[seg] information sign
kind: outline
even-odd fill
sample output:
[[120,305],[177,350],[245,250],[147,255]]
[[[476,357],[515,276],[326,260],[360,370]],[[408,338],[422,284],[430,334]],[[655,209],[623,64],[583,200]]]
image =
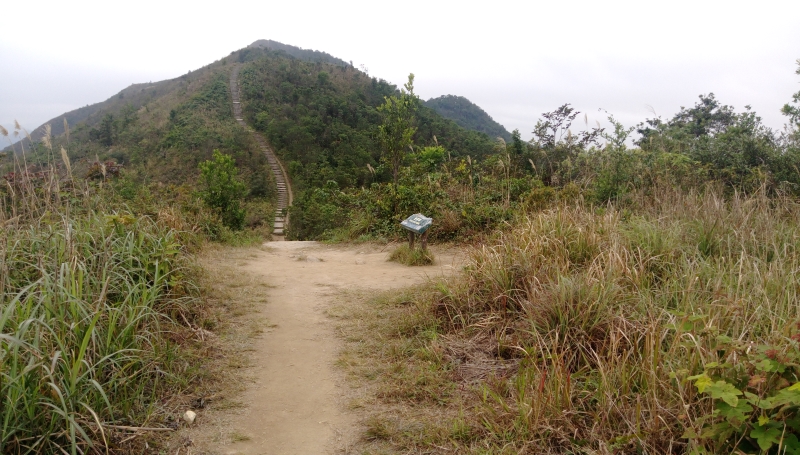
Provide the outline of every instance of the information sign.
[[405,220],[401,222],[401,226],[406,229],[416,234],[423,234],[432,224],[432,219],[418,213],[413,215],[409,217]]

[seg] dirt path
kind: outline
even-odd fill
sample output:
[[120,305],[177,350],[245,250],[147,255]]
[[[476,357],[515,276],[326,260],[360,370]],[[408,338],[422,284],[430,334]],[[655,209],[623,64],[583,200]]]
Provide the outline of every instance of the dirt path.
[[346,410],[347,389],[342,374],[334,365],[340,345],[325,311],[345,290],[384,290],[412,285],[453,270],[454,256],[452,252],[436,250],[437,264],[429,267],[408,267],[385,261],[390,249],[375,245],[327,246],[315,242],[270,242],[260,249],[240,250],[235,254],[222,255],[218,260],[228,261],[253,289],[261,284],[266,302],[259,305],[263,334],[251,339],[250,366],[248,373],[252,380],[236,398],[243,404],[237,409],[208,411],[208,425],[199,420],[199,425],[186,433],[193,441],[193,453],[246,454],[304,454],[348,453],[348,446],[359,433],[358,416]]

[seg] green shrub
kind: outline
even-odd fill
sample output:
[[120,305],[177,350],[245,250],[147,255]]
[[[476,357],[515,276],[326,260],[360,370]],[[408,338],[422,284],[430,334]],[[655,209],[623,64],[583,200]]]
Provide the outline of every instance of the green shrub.
[[238,230],[242,229],[246,217],[245,210],[241,207],[246,191],[246,186],[238,177],[238,173],[234,159],[215,150],[212,159],[199,164],[201,174],[200,187],[201,185],[200,196],[208,206],[219,213],[224,225],[231,229]]
[[710,411],[697,420],[695,428],[688,429],[684,436],[694,442],[698,453],[772,453],[780,446],[779,454],[800,454],[800,358],[798,326],[790,327],[791,337],[783,338],[778,344],[753,346],[750,342],[740,341],[721,334],[716,337],[716,350],[726,354],[721,362],[709,362],[705,364],[703,373],[685,378],[694,384],[698,391],[711,406]]

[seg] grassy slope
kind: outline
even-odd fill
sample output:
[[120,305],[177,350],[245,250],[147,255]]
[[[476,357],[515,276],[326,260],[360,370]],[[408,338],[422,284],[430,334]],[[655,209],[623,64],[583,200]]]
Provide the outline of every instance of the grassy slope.
[[[104,101],[85,106],[62,114],[48,121],[31,131],[30,135],[34,142],[40,141],[45,132],[45,125],[50,124],[52,136],[58,136],[64,133],[64,119],[68,122],[69,127],[74,129],[78,124],[84,124],[91,127],[97,125],[106,114],[119,115],[124,108],[129,105],[138,110],[145,106],[161,102],[161,98],[168,96],[185,87],[187,92],[193,91],[189,86],[192,81],[198,81],[206,77],[210,68],[220,65],[220,61],[203,68],[190,72],[177,78],[155,82],[132,84]],[[24,140],[25,147],[30,147],[30,141]]]
[[[229,58],[230,63],[223,60],[176,79],[159,83],[151,94],[128,96],[95,106],[96,112],[92,118],[99,117],[100,121],[71,125],[69,138],[63,134],[52,139],[56,155],[61,145],[67,150],[75,177],[99,177],[100,166],[96,161],[122,164],[122,186],[130,188],[143,184],[152,184],[194,187],[199,174],[198,164],[209,159],[215,149],[234,157],[241,177],[247,185],[247,227],[262,229],[271,222],[271,204],[276,194],[268,164],[251,134],[233,118],[229,88],[229,75],[235,59]],[[33,154],[29,148],[25,159],[33,171],[46,166],[53,158],[42,143],[37,143]],[[13,155],[0,160],[0,170],[4,173],[14,170]]]
[[[102,103],[65,114],[69,123],[70,133],[69,144],[63,132],[63,115],[50,122],[56,148],[64,144],[76,169],[85,170],[98,158],[102,161],[110,159],[122,164],[141,180],[178,184],[194,180],[197,175],[197,164],[209,158],[214,148],[233,155],[248,179],[266,169],[266,161],[260,154],[252,137],[233,118],[228,87],[228,76],[232,66],[223,60],[177,78],[148,85],[142,84],[127,88],[118,95]],[[103,121],[109,115],[113,116],[111,140],[100,137]],[[33,163],[46,161],[45,153],[29,158]],[[252,182],[262,186],[269,186],[267,182]],[[43,153],[41,144],[37,144],[37,149]],[[270,173],[265,171],[264,176],[269,179]]]
[[[726,201],[710,190],[702,196],[664,189],[658,199],[640,197],[637,210],[595,209],[582,204],[554,207],[521,219],[487,245],[474,249],[464,271],[452,279],[394,297],[375,300],[344,319],[345,335],[352,343],[342,359],[351,372],[376,388],[378,400],[368,421],[367,445],[373,454],[391,450],[440,453],[685,453],[690,442],[713,453],[730,453],[735,446],[746,453],[758,453],[757,428],[796,433],[796,404],[760,410],[754,405],[798,381],[798,283],[800,210],[795,200],[738,196]],[[734,419],[717,394],[699,392],[690,376],[704,374],[737,390],[743,407]],[[743,392],[754,394],[746,404]]]
[[191,387],[194,380],[202,377],[191,340],[194,336],[192,321],[201,322],[204,306],[196,291],[196,273],[187,254],[198,247],[200,226],[212,221],[191,196],[165,192],[159,195],[139,192],[126,204],[112,186],[61,176],[50,167],[35,179],[15,178],[0,190],[0,334],[0,453],[109,453],[142,453],[147,437],[132,441],[128,433],[113,426],[164,426],[173,417],[160,400]]

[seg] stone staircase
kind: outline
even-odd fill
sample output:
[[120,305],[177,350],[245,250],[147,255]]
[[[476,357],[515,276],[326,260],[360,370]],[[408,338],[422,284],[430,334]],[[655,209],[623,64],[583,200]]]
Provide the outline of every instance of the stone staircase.
[[270,166],[276,183],[278,196],[274,223],[273,228],[273,236],[283,237],[289,224],[288,207],[292,204],[293,196],[287,173],[283,166],[263,136],[248,126],[244,120],[241,106],[238,79],[239,66],[238,65],[233,68],[230,78],[230,88],[232,97],[234,117],[239,124],[247,128],[257,141],[261,150],[265,155]]

